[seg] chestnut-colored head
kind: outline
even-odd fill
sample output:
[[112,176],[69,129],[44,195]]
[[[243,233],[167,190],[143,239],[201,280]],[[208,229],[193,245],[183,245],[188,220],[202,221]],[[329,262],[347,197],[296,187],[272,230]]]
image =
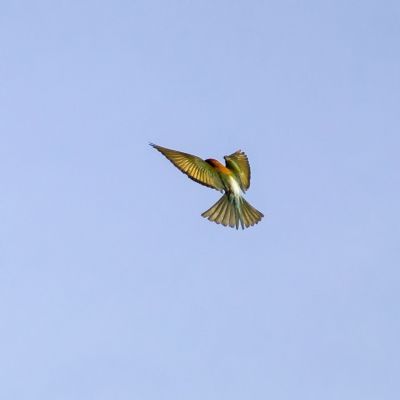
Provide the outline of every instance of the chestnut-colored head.
[[222,167],[220,166],[224,167],[225,166],[218,161],[219,160],[213,159],[209,158],[211,159],[206,159],[205,161],[209,164],[215,168]]
[[231,175],[232,173],[233,172],[217,160],[215,159],[206,159],[205,161],[213,167],[220,172],[225,174],[227,175]]

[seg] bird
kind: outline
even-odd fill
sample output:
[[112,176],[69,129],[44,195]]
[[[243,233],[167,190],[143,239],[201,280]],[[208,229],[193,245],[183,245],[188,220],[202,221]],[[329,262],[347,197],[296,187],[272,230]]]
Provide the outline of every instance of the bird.
[[172,164],[194,181],[210,188],[212,188],[224,193],[222,197],[211,207],[200,215],[213,222],[238,229],[240,224],[242,229],[250,227],[258,223],[264,216],[261,212],[256,209],[245,200],[243,196],[250,185],[251,172],[247,156],[244,152],[238,150],[230,155],[224,156],[225,166],[217,160],[210,158],[204,160],[198,156],[166,148],[152,143],[148,143],[154,148],[164,155]]

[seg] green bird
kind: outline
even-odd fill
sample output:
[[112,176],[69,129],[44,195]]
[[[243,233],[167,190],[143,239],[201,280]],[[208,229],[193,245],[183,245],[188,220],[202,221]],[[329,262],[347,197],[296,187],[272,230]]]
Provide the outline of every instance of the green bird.
[[149,144],[160,152],[180,170],[184,173],[191,179],[203,185],[225,193],[215,204],[201,215],[209,220],[221,225],[239,228],[239,223],[242,229],[247,228],[256,224],[262,219],[264,215],[248,203],[243,197],[243,195],[250,185],[250,166],[246,154],[239,150],[228,156],[224,156],[225,162],[225,166],[215,159],[208,159],[204,160],[197,156],[163,147],[151,143]]

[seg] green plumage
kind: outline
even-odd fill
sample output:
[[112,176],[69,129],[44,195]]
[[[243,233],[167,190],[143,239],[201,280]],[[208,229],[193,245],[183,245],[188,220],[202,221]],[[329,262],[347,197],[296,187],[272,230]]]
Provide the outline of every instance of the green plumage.
[[263,214],[250,205],[243,197],[237,197],[231,194],[226,193],[209,209],[202,214],[203,217],[213,222],[238,229],[240,224],[241,228],[244,229],[256,224],[263,218]]

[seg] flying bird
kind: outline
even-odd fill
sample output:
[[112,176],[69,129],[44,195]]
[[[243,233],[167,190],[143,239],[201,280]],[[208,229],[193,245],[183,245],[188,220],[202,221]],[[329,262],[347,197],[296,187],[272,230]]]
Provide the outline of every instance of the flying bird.
[[239,150],[228,156],[224,156],[225,162],[225,166],[217,160],[211,158],[204,160],[197,156],[163,147],[152,143],[149,144],[160,152],[180,170],[191,179],[203,185],[225,193],[215,204],[201,215],[209,220],[221,225],[239,228],[239,223],[242,229],[247,228],[256,224],[262,219],[264,215],[248,203],[243,197],[244,193],[250,187],[250,166],[246,154]]

